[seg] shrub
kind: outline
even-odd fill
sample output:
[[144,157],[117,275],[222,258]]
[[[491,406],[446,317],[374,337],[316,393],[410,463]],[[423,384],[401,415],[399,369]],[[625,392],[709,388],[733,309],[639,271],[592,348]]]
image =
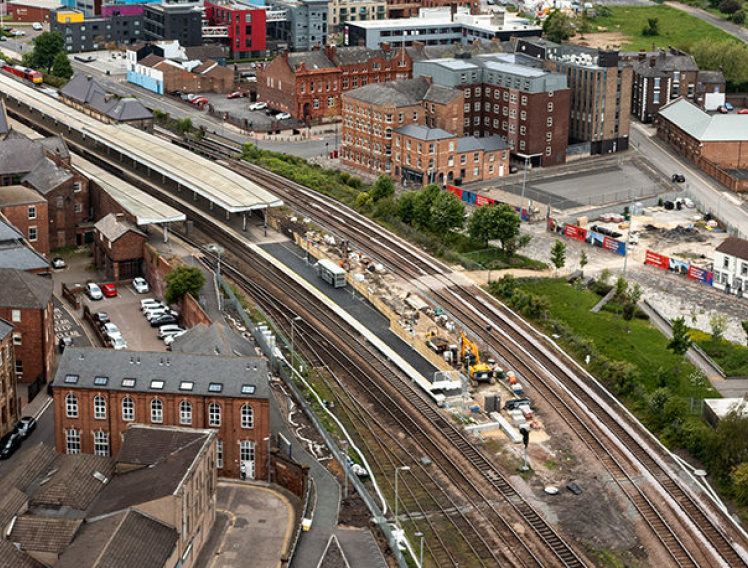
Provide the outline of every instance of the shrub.
[[732,14],[731,18],[730,18],[732,22],[738,25],[744,25],[747,19],[745,11],[741,9]]
[[719,9],[721,13],[728,14],[733,14],[742,9],[741,3],[737,0],[723,0],[719,5]]

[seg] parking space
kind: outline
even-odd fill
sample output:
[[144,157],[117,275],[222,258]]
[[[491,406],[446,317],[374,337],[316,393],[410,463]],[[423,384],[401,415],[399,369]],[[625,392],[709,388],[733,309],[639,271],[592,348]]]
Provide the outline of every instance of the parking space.
[[[248,97],[229,99],[226,94],[208,93],[201,93],[217,113],[230,113],[232,120],[248,121],[246,123],[249,130],[256,129],[266,130],[271,127],[271,122],[274,127],[278,122],[274,117],[270,116],[263,110],[259,110],[253,111],[248,108],[252,101]],[[292,128],[301,124],[298,120],[291,119],[280,120],[281,128]]]
[[158,328],[152,328],[140,309],[140,300],[155,297],[151,294],[137,294],[131,285],[117,287],[117,297],[105,297],[100,300],[94,301],[83,294],[82,303],[87,305],[92,313],[103,312],[107,314],[109,318],[119,329],[127,345],[127,349],[133,351],[166,351],[166,347],[162,340],[158,338]]

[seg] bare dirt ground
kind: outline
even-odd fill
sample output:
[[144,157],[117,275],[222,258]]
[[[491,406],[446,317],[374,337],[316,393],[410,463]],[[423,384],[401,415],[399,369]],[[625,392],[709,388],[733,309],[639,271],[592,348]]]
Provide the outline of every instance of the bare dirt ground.
[[621,48],[625,48],[625,44],[630,41],[630,37],[618,32],[599,32],[579,35],[573,37],[569,42],[585,47],[589,47],[595,49],[613,49],[617,50]]

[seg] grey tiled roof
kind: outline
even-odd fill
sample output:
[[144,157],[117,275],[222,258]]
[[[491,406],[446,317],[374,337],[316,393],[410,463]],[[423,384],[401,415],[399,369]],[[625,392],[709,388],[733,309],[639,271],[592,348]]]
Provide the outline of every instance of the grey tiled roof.
[[100,220],[93,227],[108,239],[113,242],[130,231],[145,237],[145,234],[129,221],[123,218],[118,218],[114,213],[110,213]]
[[394,132],[420,140],[427,141],[440,140],[444,139],[455,138],[456,136],[442,129],[436,128],[430,128],[420,125],[410,124],[396,129]]
[[46,203],[46,200],[38,193],[32,189],[19,185],[0,187],[0,207],[22,205],[38,203]]
[[216,45],[205,45],[201,46],[185,47],[185,51],[189,60],[199,60],[203,61],[207,59],[211,59],[215,60],[220,59],[225,59],[227,55],[223,47]]
[[16,269],[0,268],[0,288],[3,292],[0,296],[0,306],[8,308],[25,309],[43,309],[47,307],[51,299],[53,290],[53,282],[50,278]]
[[446,104],[459,97],[463,97],[463,93],[459,90],[446,87],[439,85],[432,85],[429,88],[424,97],[425,101],[433,102],[441,104]]
[[44,158],[36,167],[23,177],[21,181],[29,185],[44,195],[55,189],[64,183],[70,180],[73,176],[63,168],[59,168],[48,158]]
[[[0,342],[4,339],[11,333],[13,329],[13,325],[0,317]],[[1,522],[0,525],[1,527]]]
[[698,81],[702,83],[725,83],[725,79],[723,73],[720,71],[699,71],[698,76]]
[[49,267],[49,261],[42,255],[30,247],[22,243],[7,245],[0,244],[0,268],[7,269],[17,269],[26,271],[41,270]]
[[19,512],[26,502],[28,498],[26,494],[20,490],[14,487],[4,488],[0,496],[0,529],[5,528]]
[[173,553],[178,537],[176,529],[135,510],[128,511],[93,522],[85,522],[75,539],[55,564],[55,568],[162,568]]
[[2,216],[0,216],[0,243],[8,241],[13,241],[24,238],[24,235],[16,228],[11,224]]
[[4,104],[2,100],[0,100],[0,136],[7,134],[9,130],[9,126],[7,120],[7,116],[5,111]]
[[0,479],[0,493],[6,493],[12,488],[27,492],[38,476],[48,469],[54,461],[57,455],[54,449],[40,442],[40,443],[18,455],[12,460],[16,463],[10,463],[9,468]]
[[172,352],[177,352],[204,355],[228,355],[254,357],[256,353],[253,344],[247,341],[232,330],[219,323],[214,323],[208,326],[201,324],[189,329],[186,333],[174,340],[171,347]]
[[44,475],[46,482],[40,483],[31,496],[31,503],[35,506],[56,507],[68,507],[75,510],[84,511],[90,506],[96,495],[104,489],[105,483],[97,477],[103,476],[107,479],[111,478],[114,473],[115,466],[113,458],[88,454],[70,455],[58,455],[53,465]]
[[45,158],[43,148],[40,144],[27,138],[18,138],[14,137],[0,141],[0,175],[7,174],[24,174],[31,171]]
[[334,68],[336,65],[328,59],[324,52],[320,51],[312,51],[310,52],[306,52],[292,53],[288,54],[288,63],[291,69],[295,71],[303,62],[306,68],[311,70],[316,69]]
[[503,138],[499,136],[494,136],[478,138],[468,136],[458,139],[457,148],[457,152],[465,152],[481,150],[488,152],[493,151],[509,149],[509,146]]
[[61,136],[50,136],[40,140],[40,142],[45,149],[50,153],[59,155],[63,159],[69,159],[70,155],[69,148]]
[[354,99],[373,104],[382,105],[391,105],[396,107],[407,106],[411,106],[419,103],[428,91],[431,85],[426,79],[422,78],[394,82],[378,83],[368,85],[348,92],[344,96],[350,97]]
[[13,544],[7,540],[0,540],[0,568],[43,568],[45,566],[24,552],[20,550]]
[[119,100],[111,110],[107,112],[107,115],[116,120],[121,122],[125,121],[140,120],[145,120],[153,117],[152,113],[137,99],[133,98],[125,98]]
[[[80,348],[68,347],[63,354],[54,379],[54,385],[76,388],[158,393],[188,393],[194,395],[253,399],[268,397],[267,364],[264,358],[244,358],[220,356],[191,355],[179,353],[114,351],[110,349]],[[109,380],[106,385],[94,385],[94,379],[105,373]],[[123,379],[135,379],[134,387],[123,386]],[[67,375],[79,376],[77,383],[65,382]],[[154,381],[164,382],[162,386]]]
[[82,523],[82,519],[72,519],[36,516],[29,514],[24,514],[16,519],[11,532],[7,538],[12,542],[19,543],[25,551],[58,554],[62,553],[73,539]]
[[76,73],[64,87],[60,90],[60,94],[70,98],[82,104],[88,103],[95,93],[106,94],[105,89],[98,84],[91,76],[81,73]]

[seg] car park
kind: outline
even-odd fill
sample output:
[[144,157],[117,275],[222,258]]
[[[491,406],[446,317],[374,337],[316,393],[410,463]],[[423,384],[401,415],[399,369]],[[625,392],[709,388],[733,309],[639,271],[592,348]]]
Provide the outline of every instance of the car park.
[[156,317],[163,315],[171,315],[176,317],[176,312],[174,312],[165,307],[154,307],[156,308],[146,309],[144,312],[145,317],[150,321]]
[[111,321],[107,313],[103,312],[95,312],[92,317],[92,321],[101,327],[108,323]]
[[67,267],[66,263],[64,259],[60,257],[56,257],[51,260],[51,264],[54,269],[63,269]]
[[275,117],[279,120],[283,120],[291,118],[291,117],[290,113],[285,112],[281,112]]
[[127,344],[122,336],[115,336],[107,338],[107,344],[115,350],[123,350],[127,349]]
[[9,459],[21,445],[22,438],[19,432],[15,428],[4,435],[0,440],[0,460]]
[[22,439],[26,439],[36,428],[37,422],[34,418],[29,416],[26,416],[21,418],[15,427]]
[[168,336],[184,331],[184,329],[179,326],[175,324],[165,325],[160,327],[158,333],[158,337],[162,339]]
[[112,284],[102,284],[101,283],[100,288],[104,296],[109,297],[113,297],[117,296],[117,292],[116,287]]
[[26,32],[22,30],[15,30],[15,29],[10,32],[11,35],[18,37],[26,36]]
[[146,280],[141,277],[137,277],[133,279],[133,286],[135,290],[138,294],[148,293],[150,289],[148,284]]
[[227,95],[227,99],[234,99],[246,97],[246,93],[240,91],[236,91],[231,93]]
[[156,307],[166,307],[162,302],[151,298],[140,300],[140,310],[143,311],[150,308],[152,309]]
[[87,283],[86,286],[86,293],[91,300],[101,300],[103,297],[102,291],[98,285],[94,283]]
[[267,108],[267,103],[258,101],[258,102],[251,103],[249,106],[249,110],[262,110]]
[[671,176],[672,181],[677,183],[681,183],[685,182],[685,176],[682,174],[676,173]]
[[173,314],[167,313],[154,318],[150,320],[151,327],[159,327],[172,324],[177,324],[177,319]]
[[121,333],[118,327],[114,323],[109,322],[102,325],[101,328],[102,332],[105,336],[109,338],[116,337],[122,337]]
[[167,349],[170,349],[172,344],[178,338],[185,334],[188,330],[183,330],[183,331],[170,335],[167,336],[163,338],[164,343],[167,347]]

